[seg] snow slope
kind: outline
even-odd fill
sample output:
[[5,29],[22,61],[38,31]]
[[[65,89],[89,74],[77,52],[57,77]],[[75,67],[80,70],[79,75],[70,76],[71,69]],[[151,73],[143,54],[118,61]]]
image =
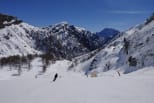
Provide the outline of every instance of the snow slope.
[[[28,31],[30,32],[32,30],[36,31],[39,29],[37,28],[32,26],[25,23],[20,23],[22,24],[14,25],[14,24],[10,26],[6,27],[2,29],[0,29],[0,54],[1,58],[2,56],[15,55],[19,54],[17,55],[32,54],[39,53],[39,51],[35,50],[34,40],[32,38],[28,32]],[[27,33],[26,31],[27,29]]]
[[[108,44],[107,44],[105,48],[104,48],[98,53],[88,60],[77,65],[77,67],[71,69],[75,69],[79,67],[80,67],[80,71],[88,72],[88,74],[93,73],[91,72],[96,71],[99,73],[105,72],[110,70],[114,70],[118,71],[122,73],[129,73],[137,70],[142,69],[145,67],[154,66],[154,25],[154,21],[152,21],[148,24],[144,24],[138,25],[122,33],[115,38]],[[125,42],[128,42],[128,55],[125,48],[125,47]],[[88,61],[88,65],[87,63]]]
[[[119,77],[115,71],[106,72],[106,74],[104,74],[100,75],[96,78],[87,77],[78,72],[67,71],[68,65],[69,67],[70,62],[65,60],[63,61],[58,61],[54,64],[51,64],[48,69],[46,73],[38,76],[36,79],[34,74],[36,74],[39,70],[39,66],[42,64],[39,62],[39,58],[38,58],[33,61],[33,68],[31,71],[23,73],[20,77],[11,77],[7,78],[3,77],[3,81],[1,76],[0,85],[0,102],[3,103],[52,103],[50,102],[57,103],[105,103],[153,103],[154,99],[154,68],[152,67],[143,69],[126,75],[126,74]],[[55,82],[51,82],[55,73],[57,73],[58,71],[59,77]],[[1,72],[0,72],[0,76],[3,73]]]

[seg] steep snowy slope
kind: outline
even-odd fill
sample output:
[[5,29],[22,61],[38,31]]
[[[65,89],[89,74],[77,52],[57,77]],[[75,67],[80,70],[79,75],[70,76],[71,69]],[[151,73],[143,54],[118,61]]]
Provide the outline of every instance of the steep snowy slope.
[[34,27],[25,23],[21,23],[17,25],[13,24],[10,26],[8,26],[2,29],[0,29],[0,56],[4,56],[17,55],[32,54],[39,53],[35,48],[34,42],[35,42],[30,33],[33,29],[33,31],[37,31],[40,29],[35,27]]
[[115,70],[123,73],[127,73],[150,66],[154,66],[154,25],[154,21],[149,22],[151,23],[146,24],[142,24],[134,27],[125,32],[121,33],[120,35],[116,37],[116,39],[111,42],[103,49],[97,54],[88,60],[88,61],[81,63],[76,67],[74,69],[78,68],[78,66],[80,66],[80,70],[84,70],[86,73],[86,74],[90,73],[94,71],[101,72],[105,72],[111,70]]

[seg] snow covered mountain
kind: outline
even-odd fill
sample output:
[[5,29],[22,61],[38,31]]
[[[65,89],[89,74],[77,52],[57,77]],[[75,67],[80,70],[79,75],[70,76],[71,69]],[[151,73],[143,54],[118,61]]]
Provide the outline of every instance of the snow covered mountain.
[[[1,58],[3,56],[18,55],[17,54],[19,55],[30,54],[38,53],[40,51],[35,50],[34,39],[33,40],[32,36],[31,32],[33,31],[35,32],[40,31],[40,29],[32,26],[22,22],[18,24],[15,24],[13,23],[8,26],[4,26],[6,27],[0,29],[0,54]],[[4,21],[3,24],[7,22],[8,21]],[[12,19],[11,21],[13,21]]]
[[[54,40],[50,40],[47,42],[46,41],[46,37],[43,42],[45,41],[46,43],[45,42],[44,46],[46,46],[47,51],[51,51],[55,54],[59,53],[58,54],[62,55],[62,57],[69,59],[73,57],[81,55],[89,52],[98,48],[102,47],[104,42],[100,37],[93,33],[82,28],[77,27],[73,25],[69,25],[67,22],[63,22],[61,23],[55,24],[55,25],[43,28],[43,30],[49,31],[47,32],[50,34],[52,34],[47,38],[50,38],[50,36],[54,37],[58,42],[59,40],[59,44],[58,44],[54,47],[58,47],[58,49],[50,48],[48,47],[51,47],[50,44],[49,42],[51,41],[53,41]],[[53,44],[52,48],[54,46]],[[42,47],[41,45],[40,47]]]
[[[72,60],[72,64],[67,68],[70,70],[79,71],[83,71],[87,74],[91,73],[94,71],[101,72],[105,72],[110,70],[114,70],[119,71],[123,73],[127,73],[141,69],[148,66],[154,66],[154,44],[153,46],[154,38],[154,22],[152,16],[146,23],[139,25],[135,26],[130,29],[115,36],[113,40],[104,45],[104,40],[94,33],[89,32],[83,28],[81,28],[71,25],[66,22],[59,23],[54,25],[42,28],[35,27],[23,22],[14,17],[1,14],[1,18],[0,39],[0,57],[6,56],[15,55],[38,54],[43,53],[51,54],[58,59],[65,59]],[[21,22],[16,23],[16,21],[20,21]],[[100,52],[100,47],[102,49]]]
[[[15,21],[19,19],[8,20],[8,15],[0,25],[2,25],[0,31],[0,56],[8,56],[11,57],[0,59],[0,92],[0,102],[3,103],[69,103],[142,103],[153,103],[154,99],[154,88],[153,90],[154,82],[154,34],[154,20],[150,19],[145,23],[134,27],[116,36],[101,48],[99,48],[102,44],[102,40],[94,34],[81,28],[70,25],[67,23],[61,23],[51,26],[43,28],[35,27],[23,22],[15,23]],[[44,57],[40,56],[34,58],[32,55],[26,56],[10,56],[11,55],[15,55],[38,54],[43,52],[50,53],[59,58],[73,59],[71,61],[67,60],[47,61]],[[53,83],[53,79],[58,72],[58,78]],[[77,56],[79,57],[72,58],[72,57]],[[130,72],[135,71],[137,72],[130,73]],[[92,77],[98,77],[96,78],[90,78]]]
[[[111,70],[116,70],[117,72],[126,73],[132,72],[145,67],[154,66],[154,22],[154,18],[152,21],[150,18],[150,22],[135,26],[128,30],[124,32],[120,33],[120,35],[116,36],[117,37],[104,47],[100,52],[93,56],[89,59],[89,57],[86,61],[79,63],[78,64],[78,65],[72,68],[72,70],[77,71],[83,71],[86,73],[84,74],[89,74],[93,72],[102,73]],[[85,58],[85,56],[82,58],[80,58],[75,61],[79,61]]]
[[0,14],[0,57],[14,55],[38,54],[41,53],[49,53],[59,58],[71,59],[73,57],[78,56],[83,54],[101,47],[104,43],[102,39],[99,38],[96,34],[92,33],[91,32],[84,29],[79,28],[64,22],[57,24],[48,27],[42,28],[35,27],[23,22],[15,17],[2,14]]
[[96,33],[97,35],[105,39],[106,41],[111,39],[120,33],[120,31],[110,28],[105,28],[101,31]]

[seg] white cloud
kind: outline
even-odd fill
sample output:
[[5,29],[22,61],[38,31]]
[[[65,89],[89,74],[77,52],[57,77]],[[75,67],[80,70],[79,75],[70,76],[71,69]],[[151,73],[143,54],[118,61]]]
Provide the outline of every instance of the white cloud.
[[108,13],[117,14],[147,14],[152,12],[149,11],[126,11],[118,10],[114,10],[112,11],[108,11]]

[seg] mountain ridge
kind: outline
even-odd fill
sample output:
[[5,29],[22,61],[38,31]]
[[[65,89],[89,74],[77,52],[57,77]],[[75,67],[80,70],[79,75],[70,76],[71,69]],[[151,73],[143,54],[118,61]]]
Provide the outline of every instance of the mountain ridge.
[[[100,73],[104,73],[108,71],[113,71],[111,70],[118,72],[122,74],[124,73],[125,74],[136,71],[143,68],[149,67],[153,67],[154,65],[154,44],[153,46],[154,38],[154,22],[152,19],[148,24],[146,23],[141,24],[133,27],[124,32],[123,32],[118,35],[112,40],[101,50],[93,56],[85,61],[81,62],[75,66],[71,68],[71,70],[76,71],[81,71],[85,72],[86,75],[89,75],[94,72]],[[85,58],[85,57],[75,60],[78,61],[79,61]]]
[[[8,25],[3,26],[3,28],[0,28],[0,32],[1,38],[0,44],[2,48],[0,48],[0,56],[15,55],[17,54],[22,55],[40,53],[49,53],[59,58],[69,59],[78,56],[96,49],[101,47],[103,45],[104,41],[94,33],[92,33],[89,31],[69,24],[65,22],[55,24],[55,25],[50,26],[42,28],[36,27],[28,24],[20,20],[19,21],[21,22],[17,23],[12,22]],[[1,24],[5,24],[7,22],[9,23],[12,20],[18,20],[16,17],[4,15],[2,14],[0,15],[3,20],[1,20]],[[7,20],[9,16],[9,20],[7,21]]]

